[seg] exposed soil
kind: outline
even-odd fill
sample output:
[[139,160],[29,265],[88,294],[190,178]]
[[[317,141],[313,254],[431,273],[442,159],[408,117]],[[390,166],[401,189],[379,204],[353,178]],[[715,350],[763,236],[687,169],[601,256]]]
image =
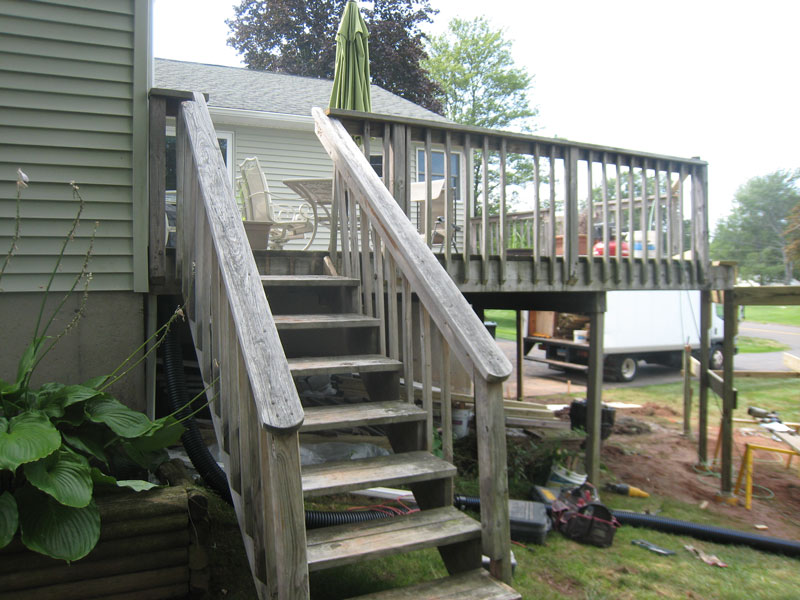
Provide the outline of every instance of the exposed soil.
[[[772,500],[753,498],[751,511],[745,510],[743,493],[738,506],[715,503],[714,497],[721,487],[719,477],[701,476],[695,468],[698,458],[696,441],[683,437],[680,416],[669,407],[648,404],[640,408],[617,410],[617,417],[633,417],[630,421],[640,421],[650,426],[651,433],[620,434],[615,432],[603,443],[602,462],[619,481],[638,487],[652,493],[699,505],[707,500],[708,510],[740,522],[755,533],[755,524],[765,525],[769,528],[760,532],[766,535],[795,540],[800,539],[800,460],[796,457],[790,469],[785,468],[786,455],[762,451],[755,452],[753,483],[770,489],[774,496]],[[749,428],[736,428],[734,438],[734,486],[747,443],[782,448],[783,444],[772,439],[770,433],[755,425]],[[708,458],[712,460],[716,441],[716,431],[709,430]],[[753,496],[767,493],[754,485]]]

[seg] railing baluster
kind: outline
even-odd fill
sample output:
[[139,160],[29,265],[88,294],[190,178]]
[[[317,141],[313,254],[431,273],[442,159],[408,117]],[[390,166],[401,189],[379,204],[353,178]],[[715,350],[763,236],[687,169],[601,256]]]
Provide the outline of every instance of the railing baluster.
[[481,154],[482,191],[481,234],[480,252],[481,254],[481,281],[485,284],[488,280],[490,242],[489,221],[489,209],[490,205],[489,194],[489,144],[488,136],[484,135]]
[[556,183],[555,170],[555,145],[551,143],[549,158],[549,196],[550,226],[549,255],[550,259],[549,270],[549,284],[553,285],[555,278],[555,271],[557,250],[556,235],[556,192],[555,187]]
[[[609,246],[610,242],[609,229],[609,209],[608,192],[607,169],[607,155],[604,151],[601,156],[601,176],[603,212],[603,238],[604,250],[602,260],[603,267],[602,271],[603,275],[603,282],[607,281],[609,277],[608,273],[610,253]],[[588,253],[592,256],[591,241],[588,245]]]
[[587,252],[591,262],[592,253],[591,246],[591,241],[593,237],[594,217],[593,161],[593,150],[587,151],[587,180],[588,196],[586,208],[587,214],[586,222]]
[[646,285],[649,280],[649,235],[648,210],[648,205],[647,200],[648,196],[647,183],[647,159],[643,158],[641,162],[641,172],[642,190],[641,211],[640,220],[642,235],[642,252],[641,256],[642,266],[642,283]]
[[453,175],[452,170],[452,136],[450,130],[445,133],[445,173],[444,196],[445,200],[444,204],[445,208],[443,230],[442,234],[444,242],[445,266],[449,271],[452,259],[451,247],[455,235],[454,231],[455,217],[454,207],[455,201],[452,184]]
[[[534,143],[534,217],[532,226],[533,232],[532,244],[533,248],[532,257],[533,257],[532,274],[533,283],[537,283],[541,256],[541,235],[543,228],[541,221],[541,191],[540,187],[541,185],[539,169],[540,169],[540,147],[538,143]],[[553,211],[551,210],[551,216]]]
[[498,243],[498,252],[500,256],[500,262],[499,279],[501,284],[505,282],[506,278],[507,241],[506,193],[507,179],[506,171],[507,151],[507,140],[502,138],[500,144],[500,163],[499,167],[500,171],[500,219],[498,232],[499,236]]
[[441,372],[440,387],[441,392],[440,399],[440,416],[442,431],[442,449],[444,461],[453,462],[453,443],[452,420],[451,387],[450,352],[450,347],[446,339],[442,336]]
[[672,186],[671,182],[672,176],[671,165],[671,161],[666,161],[665,174],[665,182],[666,238],[666,264],[665,277],[667,285],[671,282],[673,263],[673,256],[675,252],[673,235],[674,217],[674,203],[672,199]]
[[229,481],[234,492],[242,495],[242,455],[240,445],[240,440],[243,436],[241,427],[242,419],[241,413],[243,400],[238,391],[238,364],[237,358],[238,341],[235,331],[235,325],[228,305],[227,298],[225,298],[222,313],[222,328],[221,335],[225,349],[225,355],[221,358],[224,370],[223,381],[223,395],[218,402],[224,403],[228,410],[229,418],[227,429],[232,440],[230,447],[230,466]]
[[379,319],[379,345],[380,353],[385,355],[387,350],[386,329],[385,304],[385,295],[384,291],[385,287],[384,272],[383,245],[382,241],[378,234],[376,229],[371,228],[373,244],[375,272],[375,282],[376,286],[375,297],[375,311],[374,315]]
[[397,360],[400,358],[400,332],[398,322],[398,301],[397,274],[394,261],[390,253],[388,251],[385,256],[386,262],[386,273],[388,280],[388,306],[389,354],[390,358]]
[[404,381],[406,394],[406,400],[409,404],[414,402],[414,378],[413,357],[414,353],[413,349],[414,345],[413,326],[412,295],[411,285],[407,278],[403,275],[402,280],[402,300],[403,344]]
[[361,250],[360,254],[361,260],[361,277],[364,301],[364,310],[367,315],[374,316],[373,303],[374,274],[370,251],[370,238],[369,240],[370,227],[366,212],[360,209],[360,228]]
[[420,228],[425,237],[425,241],[428,247],[432,247],[432,220],[433,216],[432,197],[432,174],[433,172],[431,146],[431,129],[426,127],[425,134],[425,146],[426,176],[425,180],[426,184],[426,189],[424,219],[424,227]]
[[426,448],[429,452],[433,450],[433,410],[432,387],[432,363],[431,340],[431,330],[430,315],[420,301],[419,306],[420,334],[420,364],[422,380],[422,407],[426,414],[426,433],[425,431]]
[[634,207],[635,203],[634,180],[634,159],[630,155],[628,158],[628,220],[629,224],[628,228],[629,246],[628,269],[628,284],[630,285],[634,279],[635,231],[635,211]]
[[655,248],[654,281],[658,286],[660,283],[661,261],[663,254],[662,212],[661,205],[659,160],[654,160],[654,200],[655,204],[654,208],[655,212],[654,233]]
[[[687,249],[685,246],[685,227],[683,215],[684,209],[684,182],[687,176],[686,166],[681,163],[679,172],[678,189],[679,221],[680,242],[679,263],[679,282],[682,282],[685,275],[685,269],[684,254]],[[691,234],[692,239],[694,239],[693,228]],[[690,228],[692,226],[690,221]]]
[[565,202],[564,262],[563,281],[571,285],[576,282],[578,261],[578,220],[579,216],[578,205],[578,148],[574,147],[564,148],[564,165],[565,179],[564,184],[566,197]]
[[464,139],[465,173],[465,183],[466,191],[463,205],[464,223],[464,234],[463,238],[464,242],[463,252],[464,270],[464,282],[469,281],[470,275],[470,270],[471,238],[472,237],[471,224],[472,209],[474,198],[474,187],[475,183],[474,179],[473,160],[471,142],[469,134],[465,134]]
[[617,284],[620,280],[620,274],[621,264],[620,260],[622,255],[622,242],[623,238],[622,231],[623,224],[622,219],[621,181],[622,174],[621,171],[621,162],[619,153],[617,153],[615,164],[615,194],[616,198],[615,215],[615,233],[616,243],[615,256],[617,260]]
[[342,234],[341,245],[343,273],[348,277],[353,277],[352,262],[350,257],[351,241],[349,210],[349,206],[347,200],[347,194],[342,177],[337,173],[335,178]]
[[[359,277],[361,270],[361,256],[359,250],[359,235],[363,235],[363,231],[359,232],[358,221],[358,200],[353,190],[348,187],[347,191],[348,203],[348,211],[350,234],[350,256],[352,265],[351,270],[353,277]],[[363,311],[363,297],[364,281],[362,280],[359,291],[356,295],[356,308],[357,312]]]

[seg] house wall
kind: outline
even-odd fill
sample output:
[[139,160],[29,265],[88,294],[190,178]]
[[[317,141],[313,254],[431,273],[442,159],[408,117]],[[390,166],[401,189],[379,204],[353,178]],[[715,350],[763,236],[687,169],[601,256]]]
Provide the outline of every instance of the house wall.
[[[63,242],[79,208],[68,182],[76,181],[86,203],[80,223],[52,283],[52,290],[68,290],[82,266],[96,226],[96,233],[88,269],[92,276],[87,314],[74,333],[63,339],[57,352],[65,358],[41,365],[44,379],[103,372],[117,351],[130,350],[142,342],[143,329],[141,292],[147,292],[147,147],[146,130],[150,56],[149,29],[150,5],[148,0],[105,0],[99,3],[82,0],[0,1],[0,144],[0,257],[12,246],[15,225],[17,168],[21,168],[31,180],[21,194],[19,236],[15,253],[0,281],[0,320],[4,345],[0,365],[0,378],[9,377],[20,346],[30,340],[22,331],[32,327],[41,293],[54,269]],[[131,404],[139,384],[129,381]]]

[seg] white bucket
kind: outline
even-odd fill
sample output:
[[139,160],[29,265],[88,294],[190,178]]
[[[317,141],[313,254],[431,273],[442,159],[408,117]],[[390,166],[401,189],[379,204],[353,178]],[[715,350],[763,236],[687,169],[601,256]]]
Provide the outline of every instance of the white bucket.
[[555,488],[568,487],[573,487],[581,485],[586,481],[587,475],[572,471],[559,464],[552,464],[550,475],[547,483],[547,487]]
[[460,439],[466,437],[469,432],[469,424],[473,414],[471,410],[467,409],[463,409],[453,408],[452,413],[452,419],[453,435],[454,439]]
[[573,342],[586,343],[588,339],[588,330],[573,330]]

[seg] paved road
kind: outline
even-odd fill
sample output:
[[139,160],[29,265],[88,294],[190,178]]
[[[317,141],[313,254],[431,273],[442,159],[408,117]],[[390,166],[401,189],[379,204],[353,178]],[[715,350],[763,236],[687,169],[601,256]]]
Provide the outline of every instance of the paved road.
[[[570,391],[580,391],[585,388],[586,378],[584,373],[572,371],[564,372],[550,369],[547,365],[526,360],[524,365],[525,385],[525,394],[554,394],[566,392],[569,383]],[[739,324],[739,336],[773,339],[790,347],[790,352],[800,357],[800,327],[750,322],[744,321]],[[631,383],[604,382],[605,388],[642,386],[677,382],[681,380],[680,371],[659,365],[653,365],[640,361],[638,378]],[[754,354],[737,354],[734,358],[734,369],[739,370],[754,370],[771,371],[788,370],[782,363],[783,352],[773,352]],[[514,365],[515,362],[515,343],[498,339],[499,344]],[[530,351],[529,356],[544,357],[544,352],[536,349]],[[513,373],[508,382],[514,382],[516,377]]]

